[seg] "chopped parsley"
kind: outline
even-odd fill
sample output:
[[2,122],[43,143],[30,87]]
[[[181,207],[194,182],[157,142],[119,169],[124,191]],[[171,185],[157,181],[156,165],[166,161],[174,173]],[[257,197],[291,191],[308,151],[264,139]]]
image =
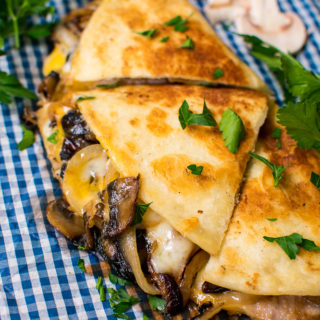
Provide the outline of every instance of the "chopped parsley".
[[156,296],[150,295],[148,295],[149,302],[152,309],[154,310],[161,311],[165,311],[166,307],[166,301],[163,299]]
[[110,272],[109,277],[110,282],[114,284],[114,285],[118,284],[122,286],[128,285],[132,285],[133,284],[129,281],[127,281],[127,280],[117,276],[118,275],[115,275],[111,273]]
[[96,98],[93,96],[81,96],[77,98],[76,102],[84,101],[85,100],[92,100]]
[[192,15],[193,13],[189,15],[190,16],[184,19],[179,15],[175,17],[164,23],[164,25],[169,26],[173,26],[175,31],[178,32],[183,32],[188,30],[190,28],[187,26],[188,20]]
[[80,250],[86,251],[88,249],[82,246],[78,246],[77,249]]
[[170,37],[168,36],[164,36],[166,37],[161,38],[160,42],[167,42],[168,41]]
[[138,34],[144,36],[148,38],[153,38],[157,32],[158,29],[156,28],[153,29],[142,31],[135,32]]
[[296,258],[296,256],[299,252],[299,247],[309,251],[316,251],[320,250],[320,246],[319,248],[313,241],[303,238],[300,234],[296,233],[292,233],[292,234],[287,236],[277,237],[276,238],[264,236],[263,238],[268,241],[270,242],[274,242],[275,241],[285,252],[289,257],[292,260]]
[[150,320],[150,319],[147,315],[143,313],[143,320]]
[[18,79],[13,75],[8,74],[4,71],[0,71],[0,102],[7,104],[11,103],[13,97],[25,98],[35,100],[37,99],[37,97],[33,92],[28,89],[24,88]]
[[100,297],[100,301],[102,301],[102,302],[106,300],[106,296],[105,287],[101,285],[99,288]]
[[274,129],[272,133],[272,137],[276,139],[277,139],[277,143],[276,145],[279,150],[281,147],[281,128],[277,127],[275,128]]
[[30,147],[35,142],[34,133],[33,131],[29,130],[22,124],[21,127],[23,131],[23,136],[22,140],[18,143],[17,148],[21,151],[22,151]]
[[203,110],[201,114],[195,114],[190,111],[189,110],[189,106],[186,100],[184,100],[180,108],[179,109],[179,119],[182,129],[184,129],[189,125],[196,125],[209,126],[213,127],[217,125],[217,124],[211,112],[210,111],[207,107],[205,100],[204,99]]
[[238,114],[229,107],[222,116],[220,123],[219,128],[222,133],[222,137],[226,145],[230,152],[235,153],[237,152],[241,141],[245,138],[245,129],[242,121]]
[[267,220],[273,222],[277,221],[277,218],[267,218]]
[[57,144],[58,142],[57,136],[59,132],[57,129],[56,131],[51,134],[47,139],[47,141],[53,143],[53,144]]
[[286,167],[282,166],[278,166],[270,162],[270,161],[263,157],[259,155],[252,152],[250,152],[250,156],[262,162],[269,167],[272,171],[273,176],[274,180],[274,187],[277,187],[281,181],[283,177],[283,174],[287,166]]
[[224,74],[222,70],[223,69],[218,68],[213,74],[213,78],[216,79],[220,78],[224,76]]
[[203,166],[197,166],[194,164],[192,164],[187,167],[191,172],[194,175],[201,175],[201,174],[203,170]]
[[100,290],[100,288],[103,284],[103,280],[101,276],[99,276],[97,280],[96,287],[97,290]]
[[192,39],[188,36],[186,36],[186,41],[177,48],[185,48],[191,50],[195,49],[194,48],[194,43]]
[[118,87],[120,83],[120,81],[118,81],[112,84],[99,84],[95,87],[106,89],[110,89]]
[[310,181],[320,190],[320,175],[319,175],[314,172],[311,173]]
[[153,202],[151,202],[147,204],[138,204],[136,205],[135,214],[133,220],[131,224],[132,226],[138,224],[140,224],[142,221],[143,217],[146,212],[148,208],[151,204]]
[[82,259],[78,259],[78,260],[77,264],[81,271],[82,270],[83,272],[87,272],[86,271],[84,263],[84,260]]

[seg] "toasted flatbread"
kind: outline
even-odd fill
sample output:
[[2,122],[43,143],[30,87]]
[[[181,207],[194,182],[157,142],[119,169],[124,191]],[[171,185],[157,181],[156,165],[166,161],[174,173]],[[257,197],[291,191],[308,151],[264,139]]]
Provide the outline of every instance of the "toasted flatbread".
[[[113,79],[120,79],[125,78],[130,80],[139,79],[155,83],[166,79],[170,82],[199,83],[207,82],[219,84],[230,85],[259,89],[266,88],[265,84],[223,43],[212,29],[198,10],[186,0],[146,0],[142,1],[132,0],[106,0],[101,3],[100,7],[96,10],[81,37],[79,46],[73,57],[71,65],[71,77],[74,82],[94,82]],[[189,17],[187,25],[189,29],[184,32],[176,32],[173,26],[167,26],[163,23],[179,15],[183,18]],[[186,40],[186,36],[190,37],[194,44],[194,49],[179,48]],[[157,28],[156,32],[152,38],[146,37],[136,33]],[[214,72],[220,68],[224,74],[219,77],[213,77]],[[166,42],[159,41],[164,37],[170,37]]]
[[[233,211],[236,196],[248,158],[248,153],[253,147],[260,127],[264,121],[267,109],[267,100],[266,95],[247,90],[205,88],[197,86],[184,86],[165,85],[161,86],[125,86],[109,90],[96,90],[89,93],[96,98],[79,102],[78,106],[84,118],[101,144],[106,150],[116,168],[123,177],[140,175],[140,198],[146,203],[152,202],[151,208],[163,217],[183,235],[211,254],[217,254]],[[233,155],[226,147],[218,127],[189,126],[183,131],[178,118],[179,108],[184,100],[188,101],[192,112],[201,113],[204,99],[216,120],[219,122],[224,111],[230,107],[242,118],[246,131],[246,136],[237,153]],[[202,165],[204,169],[201,175],[194,175],[186,168],[191,164]]]
[[[200,286],[205,280],[224,287],[247,293],[267,295],[320,295],[320,251],[309,251],[302,249],[295,259],[291,260],[277,243],[271,243],[265,240],[263,236],[276,237],[286,236],[295,233],[299,233],[305,238],[311,240],[320,246],[320,192],[310,181],[311,172],[320,173],[320,166],[319,155],[315,150],[305,151],[297,147],[295,142],[282,129],[281,148],[277,148],[276,139],[272,138],[272,133],[275,126],[272,114],[262,129],[255,151],[277,165],[289,166],[285,171],[284,177],[277,189],[273,185],[272,171],[265,165],[256,159],[251,162],[243,188],[240,201],[231,222],[220,253],[217,257],[212,257],[198,280]],[[275,221],[270,221],[266,219],[278,219]]]

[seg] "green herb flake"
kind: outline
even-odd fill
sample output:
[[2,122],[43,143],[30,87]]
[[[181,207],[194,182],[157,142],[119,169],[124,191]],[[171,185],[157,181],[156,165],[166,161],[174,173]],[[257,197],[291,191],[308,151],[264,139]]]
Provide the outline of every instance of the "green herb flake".
[[316,251],[320,250],[320,246],[319,248],[313,241],[306,239],[303,238],[300,234],[296,233],[292,233],[292,234],[288,236],[276,237],[277,238],[264,236],[263,238],[267,241],[271,242],[271,243],[275,241],[285,252],[291,260],[295,259],[297,254],[299,253],[299,247],[309,251]]
[[188,17],[184,19],[179,15],[175,17],[164,23],[164,25],[169,26],[173,26],[175,31],[178,32],[184,32],[188,30],[189,28],[189,26],[187,26],[188,21],[190,17],[191,17],[193,13],[191,13]]
[[80,250],[86,251],[88,249],[82,246],[78,246],[77,249]]
[[224,76],[224,74],[222,70],[223,69],[218,68],[218,70],[217,68],[213,74],[213,78],[216,79],[220,78]]
[[148,38],[153,38],[157,32],[158,29],[156,28],[152,29],[143,31],[137,31],[136,33],[140,35],[144,36]]
[[87,272],[86,271],[84,263],[84,260],[82,259],[78,259],[78,260],[77,264],[81,271],[82,270],[83,272]]
[[118,87],[120,85],[120,81],[118,81],[112,84],[99,84],[95,87],[99,88],[108,89],[112,89]]
[[164,23],[164,25],[169,26],[174,26],[180,24],[181,24],[181,23],[183,20],[181,16],[179,15],[175,17]]
[[191,50],[195,49],[194,48],[194,43],[192,39],[188,36],[186,36],[186,41],[177,48],[183,48]]
[[278,166],[270,162],[270,161],[263,157],[259,155],[252,152],[250,152],[250,156],[262,162],[269,167],[272,171],[273,176],[274,180],[274,187],[277,187],[281,181],[283,177],[283,174],[285,170],[288,166],[284,167],[285,166]]
[[222,133],[222,138],[225,142],[225,144],[230,152],[235,153],[237,152],[241,141],[245,138],[245,129],[242,121],[238,114],[229,107],[222,116],[220,123],[219,128]]
[[277,221],[277,218],[267,218],[267,220],[273,222]]
[[21,151],[22,151],[30,147],[35,141],[34,135],[33,131],[29,130],[23,125],[21,125],[21,127],[23,131],[23,136],[22,140],[18,143],[17,148]]
[[120,314],[113,314],[114,317],[121,319],[132,319],[132,317],[126,314],[122,313]]
[[163,299],[156,296],[150,295],[148,295],[148,299],[151,307],[153,310],[164,311],[165,311],[166,307],[166,301]]
[[100,301],[102,301],[102,302],[106,300],[106,298],[105,287],[101,285],[99,288],[100,297]]
[[192,164],[187,167],[191,172],[194,175],[201,175],[201,174],[203,170],[203,166],[197,166],[194,164]]
[[281,132],[282,132],[281,128],[277,127],[275,128],[274,129],[272,133],[272,137],[276,139],[277,139],[277,143],[276,145],[279,150],[281,147]]
[[103,281],[103,280],[101,276],[99,276],[97,280],[96,287],[97,290],[100,290],[101,285],[102,287]]
[[114,284],[114,285],[118,284],[122,286],[128,285],[132,285],[132,283],[131,282],[126,280],[111,273],[110,272],[109,277],[110,282]]
[[140,224],[142,222],[144,214],[145,214],[148,208],[151,204],[153,202],[151,202],[147,204],[138,204],[136,205],[135,214],[133,220],[131,224],[132,226],[138,224]]
[[144,312],[143,315],[143,320],[150,320],[150,319]]
[[195,114],[189,111],[189,106],[186,100],[184,100],[180,108],[179,109],[179,119],[181,126],[183,130],[189,125],[199,125],[206,126],[215,127],[217,124],[212,114],[208,108],[204,99],[203,110],[201,114]]
[[77,98],[76,102],[80,102],[86,100],[92,100],[96,98],[93,96],[81,96]]
[[166,37],[161,38],[160,42],[167,42],[168,41],[170,37],[168,36],[164,36]]
[[56,131],[51,134],[47,139],[47,141],[53,143],[53,144],[57,144],[58,142],[57,136],[59,132],[57,129]]
[[311,173],[310,181],[320,190],[320,175],[319,175],[314,172]]

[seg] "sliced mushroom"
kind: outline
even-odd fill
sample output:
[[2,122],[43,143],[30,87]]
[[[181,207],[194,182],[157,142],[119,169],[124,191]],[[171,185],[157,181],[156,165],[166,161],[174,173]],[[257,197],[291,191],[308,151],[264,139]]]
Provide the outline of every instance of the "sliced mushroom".
[[107,188],[109,209],[109,221],[105,223],[104,227],[102,232],[104,237],[112,238],[121,235],[128,227],[131,223],[133,219],[135,211],[137,198],[139,190],[139,176],[137,177],[130,177],[120,178],[113,181],[109,184]]
[[79,110],[71,110],[68,112],[62,117],[61,122],[62,127],[64,131],[67,136],[77,136],[81,135],[83,136],[89,133],[90,129],[87,124]]
[[203,267],[207,262],[209,258],[209,256],[205,251],[201,250],[199,250],[191,257],[185,266],[183,273],[182,272],[181,278],[179,282],[179,286],[183,299],[183,305],[185,306],[187,303],[189,299],[192,285],[196,275]]
[[48,205],[46,213],[49,223],[66,237],[70,240],[77,241],[85,234],[84,221],[82,216],[80,216],[69,210],[68,205],[66,201],[62,199],[51,201]]
[[202,291],[205,293],[210,293],[214,294],[227,292],[231,290],[229,289],[215,285],[209,282],[205,281],[202,286]]
[[40,94],[44,94],[42,95],[49,100],[52,98],[56,88],[60,79],[60,77],[58,73],[54,71],[51,71],[49,75],[44,78],[39,87],[38,91]]

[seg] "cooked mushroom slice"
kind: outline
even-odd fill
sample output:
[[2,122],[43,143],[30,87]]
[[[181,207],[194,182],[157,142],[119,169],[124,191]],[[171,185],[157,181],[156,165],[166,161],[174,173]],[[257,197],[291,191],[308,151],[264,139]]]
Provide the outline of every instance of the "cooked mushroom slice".
[[85,234],[84,221],[82,216],[76,214],[68,209],[68,205],[66,201],[62,199],[51,201],[48,205],[46,213],[49,223],[66,237],[73,241],[77,241]]
[[104,224],[103,231],[103,235],[110,238],[118,236],[122,234],[132,222],[134,216],[139,188],[139,176],[137,177],[130,177],[120,178],[113,181],[109,184],[107,188],[109,209],[109,221]]
[[60,77],[58,73],[54,71],[51,71],[49,75],[44,78],[39,87],[38,91],[40,94],[44,94],[42,95],[49,100],[52,98],[56,88],[60,79]]
[[71,159],[74,154],[84,148],[88,146],[93,144],[97,144],[97,142],[95,141],[87,140],[81,136],[76,136],[78,137],[67,137],[64,139],[62,147],[60,151],[60,156],[61,160],[67,160]]
[[187,263],[181,276],[181,278],[179,282],[179,286],[183,299],[183,305],[185,306],[187,303],[189,299],[190,295],[191,287],[196,275],[202,268],[205,265],[209,258],[209,255],[205,252],[203,250],[199,250],[191,257]]
[[67,136],[76,136],[89,134],[90,130],[88,126],[81,113],[77,110],[71,110],[68,112],[62,117],[61,122],[62,127],[64,131]]
[[62,186],[63,191],[73,211],[81,213],[86,204],[87,204],[94,199],[98,199],[98,193],[103,191],[106,187],[108,183],[117,177],[116,172],[111,163],[104,149],[99,144],[95,144],[86,147],[77,152],[70,160],[65,171]]
[[214,294],[220,293],[227,292],[231,290],[229,289],[215,285],[209,282],[205,281],[202,286],[202,291],[205,293],[216,293]]

